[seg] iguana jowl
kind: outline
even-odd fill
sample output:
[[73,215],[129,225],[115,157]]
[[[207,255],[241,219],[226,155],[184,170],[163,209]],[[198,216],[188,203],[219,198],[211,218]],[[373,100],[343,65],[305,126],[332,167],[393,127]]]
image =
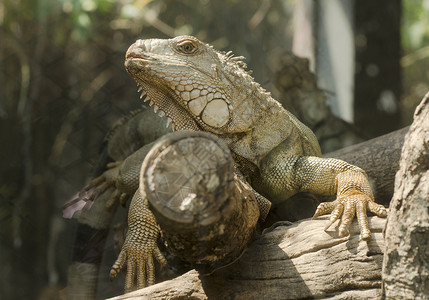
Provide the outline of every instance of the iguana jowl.
[[[276,101],[246,72],[242,57],[235,57],[228,53],[219,52],[190,35],[165,40],[157,39],[139,40],[128,49],[125,62],[126,69],[142,90],[142,94],[159,115],[170,119],[174,130],[198,130],[214,133],[227,144],[233,155],[237,167],[253,188],[274,203],[282,201],[299,192],[311,192],[324,195],[336,195],[336,201],[320,204],[314,217],[331,212],[328,227],[341,217],[339,236],[345,236],[355,214],[358,220],[362,239],[369,239],[371,235],[366,214],[367,209],[379,216],[385,217],[387,212],[384,207],[375,203],[367,177],[363,170],[340,160],[321,157],[320,147],[313,132],[304,125]],[[128,258],[126,290],[131,290],[136,272],[138,287],[143,287],[147,278],[148,284],[154,284],[153,255],[161,262],[166,263],[156,245],[159,229],[144,196],[137,191],[132,200],[128,219],[129,229],[125,243],[120,254],[111,271],[111,277],[115,277]],[[132,172],[122,167],[117,182],[117,188],[122,192],[131,193],[137,189],[138,175],[134,166]],[[145,147],[127,160],[134,162],[142,161],[149,147]]]

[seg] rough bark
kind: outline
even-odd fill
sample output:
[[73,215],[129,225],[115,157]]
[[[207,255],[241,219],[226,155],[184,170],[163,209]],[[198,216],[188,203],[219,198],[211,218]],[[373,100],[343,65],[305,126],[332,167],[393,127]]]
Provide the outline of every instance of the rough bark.
[[217,271],[209,276],[204,276],[195,271],[191,271],[175,279],[111,299],[125,299],[262,299],[305,299],[311,297],[322,297],[326,299],[381,299],[381,268],[383,255],[382,250],[384,246],[382,232],[386,220],[376,217],[370,217],[369,222],[372,233],[372,238],[369,242],[359,241],[359,230],[355,221],[352,226],[351,237],[338,238],[334,230],[326,232],[322,231],[328,221],[328,217],[321,217],[315,220],[305,220],[289,226],[279,226],[263,234],[253,242],[249,249],[238,262],[226,268]]
[[405,144],[402,151],[399,171],[395,179],[395,192],[390,207],[390,213],[388,217],[386,229],[386,246],[383,267],[383,290],[386,299],[429,299],[429,293],[429,163],[429,92],[415,111],[413,124],[405,138]]
[[259,210],[256,198],[251,188],[234,174],[234,169],[231,154],[226,145],[214,135],[209,133],[193,131],[179,131],[167,135],[153,147],[146,157],[141,167],[140,187],[142,194],[146,195],[171,253],[195,267],[211,270],[230,263],[238,258],[254,236],[259,215]]

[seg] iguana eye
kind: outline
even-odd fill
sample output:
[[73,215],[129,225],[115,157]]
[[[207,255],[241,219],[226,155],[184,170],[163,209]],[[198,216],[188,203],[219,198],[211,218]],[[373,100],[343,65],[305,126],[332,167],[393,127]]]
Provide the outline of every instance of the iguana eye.
[[178,50],[185,54],[191,54],[195,52],[197,48],[197,46],[193,43],[195,42],[189,41],[185,41],[180,43],[177,45]]

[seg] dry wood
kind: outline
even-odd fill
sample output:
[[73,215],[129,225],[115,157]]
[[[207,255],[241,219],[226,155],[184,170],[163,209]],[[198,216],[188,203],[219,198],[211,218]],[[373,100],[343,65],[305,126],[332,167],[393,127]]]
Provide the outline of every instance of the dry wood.
[[399,171],[396,176],[395,183],[395,192],[390,207],[390,213],[388,217],[386,229],[386,247],[383,268],[384,293],[387,299],[429,299],[429,173],[429,92],[415,111],[413,123],[405,139],[405,145],[402,151]]
[[381,273],[383,241],[382,231],[385,224],[385,219],[374,217],[369,218],[370,229],[373,233],[372,238],[369,242],[359,241],[359,233],[357,223],[353,223],[351,238],[338,238],[335,231],[324,232],[323,229],[328,221],[327,217],[321,217],[316,220],[305,220],[289,226],[279,226],[257,238],[240,261],[226,268],[219,270],[210,276],[199,275],[196,271],[191,271],[175,279],[111,299],[115,299],[193,299],[302,299],[310,297],[322,297],[326,299],[380,299]]
[[254,236],[259,216],[259,210],[256,198],[249,186],[234,175],[234,169],[231,154],[226,145],[215,135],[203,132],[183,131],[167,135],[153,147],[145,159],[141,169],[140,186],[147,197],[162,231],[170,252],[195,267],[212,270],[230,263],[238,258]]

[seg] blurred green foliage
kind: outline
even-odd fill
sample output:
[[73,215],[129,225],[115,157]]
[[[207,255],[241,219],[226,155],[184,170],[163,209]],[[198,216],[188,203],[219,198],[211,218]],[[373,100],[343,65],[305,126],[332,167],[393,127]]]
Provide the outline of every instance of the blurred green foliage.
[[403,85],[404,89],[403,96],[401,100],[401,111],[404,124],[408,124],[412,122],[412,117],[416,106],[421,100],[424,94],[428,92],[429,88],[429,0],[415,0],[411,1],[402,1],[403,6],[402,17],[402,44],[403,56],[401,60],[401,64],[403,72]]
[[403,13],[402,18],[403,22],[402,27],[402,46],[405,54],[411,51],[414,51],[422,47],[429,45],[429,0],[414,0],[412,1],[403,1]]
[[87,41],[94,19],[94,13],[97,12],[103,14],[108,13],[111,9],[115,1],[111,0],[62,0],[61,7],[62,11],[69,17],[73,24],[72,37],[77,41],[81,43]]

